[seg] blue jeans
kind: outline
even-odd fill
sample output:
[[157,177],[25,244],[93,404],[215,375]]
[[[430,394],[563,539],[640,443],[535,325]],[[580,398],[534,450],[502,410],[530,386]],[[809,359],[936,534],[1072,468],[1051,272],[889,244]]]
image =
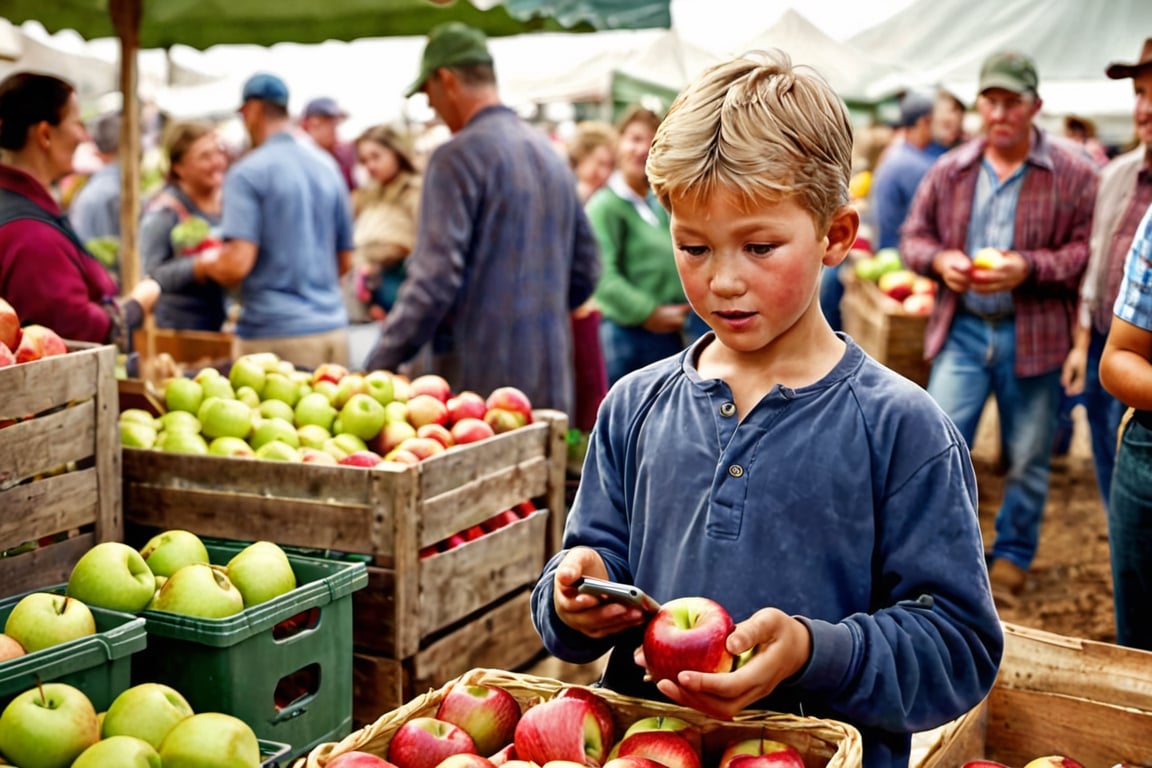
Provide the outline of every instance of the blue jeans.
[[606,319],[601,321],[599,333],[609,386],[613,384],[628,373],[678,353],[709,328],[694,313],[689,312],[684,331],[672,333],[653,333],[639,326],[623,326]]
[[934,360],[927,390],[951,418],[971,449],[980,417],[990,394],[995,398],[999,416],[1001,440],[1007,465],[1002,502],[995,521],[995,538],[990,554],[992,558],[1003,558],[1027,570],[1035,554],[1049,485],[1050,456],[1060,396],[1059,370],[1033,377],[1015,376],[1015,325],[1013,320],[986,321],[966,313],[957,313],[943,348]]
[[1110,491],[1116,459],[1117,437],[1120,422],[1126,407],[1102,387],[1099,378],[1099,362],[1107,335],[1092,330],[1086,365],[1084,391],[1082,395],[1089,427],[1095,472],[1099,490],[1106,511],[1110,503]]
[[1126,427],[1122,438],[1111,486],[1111,504],[1108,511],[1108,527],[1111,565],[1114,588],[1114,605],[1118,644],[1152,651],[1152,613],[1148,610],[1152,602],[1152,431],[1132,419]]

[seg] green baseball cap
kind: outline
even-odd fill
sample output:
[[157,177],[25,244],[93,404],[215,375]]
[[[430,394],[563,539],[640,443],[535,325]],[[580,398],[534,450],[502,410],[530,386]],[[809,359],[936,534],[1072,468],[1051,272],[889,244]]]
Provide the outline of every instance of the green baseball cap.
[[448,22],[435,27],[429,34],[428,41],[424,50],[420,74],[406,92],[409,97],[422,90],[427,79],[439,68],[484,63],[491,64],[493,60],[487,46],[487,37],[482,31],[458,22]]
[[979,79],[978,93],[982,93],[990,88],[999,88],[1018,93],[1037,93],[1038,77],[1034,62],[1026,56],[1017,52],[1000,52],[992,55],[986,59],[982,66]]

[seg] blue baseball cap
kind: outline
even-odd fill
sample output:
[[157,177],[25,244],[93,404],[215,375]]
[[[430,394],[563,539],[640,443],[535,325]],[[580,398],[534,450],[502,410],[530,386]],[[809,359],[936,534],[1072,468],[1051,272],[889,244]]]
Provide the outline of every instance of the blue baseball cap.
[[274,75],[266,73],[258,73],[249,78],[244,84],[242,94],[242,103],[255,99],[274,104],[286,109],[289,101],[289,91],[283,80]]

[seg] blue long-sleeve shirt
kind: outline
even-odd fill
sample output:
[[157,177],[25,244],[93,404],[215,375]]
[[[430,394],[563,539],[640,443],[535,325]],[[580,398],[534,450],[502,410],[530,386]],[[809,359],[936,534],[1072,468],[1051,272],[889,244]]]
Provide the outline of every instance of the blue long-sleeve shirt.
[[[800,617],[811,631],[812,651],[807,666],[757,707],[835,718],[852,723],[863,733],[866,768],[906,767],[911,733],[944,723],[976,705],[993,685],[1002,650],[1002,632],[989,591],[977,514],[976,481],[966,445],[944,413],[921,388],[876,363],[849,339],[841,362],[822,381],[797,389],[776,386],[738,424],[729,387],[720,380],[701,380],[693,362],[710,333],[687,352],[631,374],[612,389],[602,405],[564,540],[564,547],[589,546],[599,551],[613,580],[636,584],[660,601],[696,594],[717,600],[738,623],[766,606]],[[604,680],[608,687],[636,695],[659,697],[630,659],[638,637],[590,638],[562,623],[554,609],[551,585],[563,551],[549,562],[533,594],[533,619],[548,651],[565,660],[587,663],[616,646]]]
[[895,248],[899,246],[900,230],[907,215],[920,182],[937,157],[928,150],[920,148],[906,141],[900,141],[891,147],[875,171],[871,188],[872,214],[875,220],[877,233],[875,248]]

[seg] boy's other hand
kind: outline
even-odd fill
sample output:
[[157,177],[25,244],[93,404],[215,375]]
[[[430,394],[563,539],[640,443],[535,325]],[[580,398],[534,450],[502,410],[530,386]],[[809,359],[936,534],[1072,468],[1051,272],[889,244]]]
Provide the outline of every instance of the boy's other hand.
[[600,556],[595,550],[585,547],[575,547],[566,554],[557,569],[554,579],[553,601],[560,619],[567,625],[593,638],[607,637],[643,623],[645,619],[643,611],[618,603],[604,601],[596,596],[578,593],[576,586],[578,580],[584,576],[607,579],[609,575]]
[[730,719],[757,701],[769,695],[783,681],[800,671],[806,665],[811,653],[811,638],[806,626],[798,620],[775,608],[767,608],[759,611],[745,621],[738,624],[727,640],[727,649],[735,657],[752,648],[756,649],[751,658],[736,671],[720,673],[681,672],[676,681],[664,680],[658,682],[659,690],[674,701],[717,718]]

